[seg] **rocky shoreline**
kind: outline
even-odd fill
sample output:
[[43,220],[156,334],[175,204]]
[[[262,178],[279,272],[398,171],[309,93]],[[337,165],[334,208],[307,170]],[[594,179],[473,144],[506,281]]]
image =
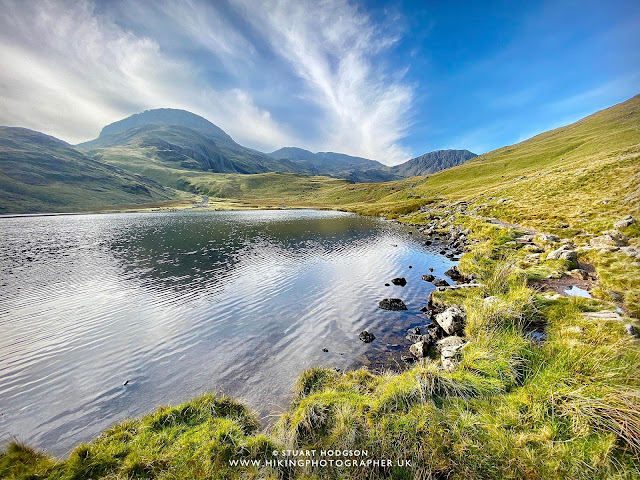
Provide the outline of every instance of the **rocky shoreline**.
[[[428,296],[426,303],[420,310],[425,316],[424,324],[409,328],[405,337],[410,343],[407,354],[400,354],[400,362],[409,365],[428,359],[439,362],[441,369],[450,371],[457,365],[461,350],[470,343],[463,337],[467,314],[461,305],[446,305],[434,298],[434,293],[450,290],[483,287],[472,275],[465,275],[454,265],[445,272],[449,280],[436,277],[432,272],[421,275],[422,280],[431,283],[436,287]],[[640,252],[637,247],[629,246],[627,238],[615,228],[590,238],[587,245],[577,246],[570,239],[563,239],[556,235],[542,233],[522,228],[526,233],[508,242],[509,246],[526,251],[525,262],[533,264],[556,260],[565,263],[567,274],[554,272],[538,283],[542,291],[556,284],[563,286],[564,290],[556,294],[566,295],[567,287],[589,288],[598,278],[592,266],[579,262],[579,254],[592,250],[619,251],[635,259],[640,258]],[[455,224],[455,212],[461,213],[466,210],[466,202],[457,202],[443,215],[437,215],[426,224],[414,226],[426,239],[423,243],[449,259],[456,261],[478,241],[470,241],[470,230]],[[404,311],[408,309],[402,298],[384,298],[379,303],[378,308],[390,311]],[[546,334],[533,328],[528,334],[532,342],[544,342]],[[637,222],[632,216],[626,216],[614,226],[619,229]],[[364,329],[358,337],[365,343],[373,342],[376,336]],[[405,277],[391,279],[391,284],[401,286],[408,285]],[[638,336],[637,329],[631,325],[624,325],[630,335]],[[393,222],[403,226],[398,220]]]

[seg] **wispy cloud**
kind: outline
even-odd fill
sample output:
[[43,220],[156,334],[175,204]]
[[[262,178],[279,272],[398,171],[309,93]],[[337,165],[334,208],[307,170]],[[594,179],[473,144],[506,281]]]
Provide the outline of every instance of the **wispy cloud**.
[[[413,93],[400,72],[387,69],[381,60],[398,39],[346,0],[257,2],[250,0],[237,0],[228,4],[199,1],[179,2],[132,2],[124,0],[103,3],[86,0],[58,1],[0,0],[0,88],[0,124],[27,126],[75,143],[95,137],[103,125],[148,108],[166,107],[183,108],[204,116],[221,127],[241,143],[267,151],[291,144],[317,150],[333,150],[377,159],[393,165],[411,156],[400,144],[407,128]],[[300,112],[311,112],[306,122],[300,122]]]
[[400,79],[390,76],[382,64],[376,64],[379,54],[397,41],[396,37],[383,34],[358,8],[343,0],[305,1],[278,1],[262,2],[263,8],[258,10],[250,0],[243,0],[246,16],[270,43],[277,53],[288,60],[296,74],[306,82],[308,100],[320,106],[323,112],[323,140],[325,149],[341,150],[393,164],[406,160],[411,154],[398,144],[405,134],[408,126],[408,114],[413,96],[412,88]]

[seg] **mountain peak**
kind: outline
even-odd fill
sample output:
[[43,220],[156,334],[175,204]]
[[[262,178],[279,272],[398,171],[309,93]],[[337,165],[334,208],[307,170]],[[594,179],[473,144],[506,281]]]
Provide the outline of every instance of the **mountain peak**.
[[160,108],[147,110],[133,115],[105,126],[100,133],[99,137],[102,137],[119,133],[135,127],[146,125],[162,125],[166,126],[175,125],[185,127],[214,137],[218,139],[233,142],[232,138],[221,129],[206,119],[196,114],[185,110],[168,108]]
[[392,168],[395,173],[403,177],[408,177],[425,175],[456,166],[478,155],[468,150],[450,150],[438,150],[430,152],[414,158]]

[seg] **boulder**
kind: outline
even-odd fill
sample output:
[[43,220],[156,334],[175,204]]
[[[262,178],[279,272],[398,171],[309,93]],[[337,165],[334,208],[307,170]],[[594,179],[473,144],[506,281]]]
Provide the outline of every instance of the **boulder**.
[[570,270],[573,269],[578,268],[578,258],[576,250],[571,250],[569,246],[564,246],[556,250],[551,251],[546,258],[548,260],[564,260],[568,263],[568,267]]
[[462,348],[466,343],[466,342],[462,337],[455,335],[443,338],[436,343],[436,350],[440,353],[442,357],[446,358],[450,358],[454,357],[458,350]]
[[620,220],[615,223],[614,226],[615,229],[625,228],[631,225],[636,223],[636,221],[631,215],[627,215]]
[[617,247],[626,246],[628,242],[627,237],[617,230],[609,230],[602,233],[602,235],[595,237],[590,240],[590,245],[596,247]]
[[419,359],[424,358],[428,356],[431,345],[431,341],[420,341],[411,345],[410,349],[410,353]]
[[438,286],[436,287],[450,286],[450,285],[447,281],[443,279],[438,278],[433,281],[433,285]]
[[398,286],[402,286],[404,287],[407,283],[405,278],[403,277],[399,277],[397,278],[393,278],[391,281],[391,283]]
[[435,322],[449,335],[463,331],[466,318],[466,314],[459,306],[453,306],[448,308],[443,312],[435,316]]
[[627,334],[632,336],[636,338],[639,338],[640,336],[637,329],[634,325],[630,324],[626,324],[625,327],[625,331]]
[[365,330],[359,333],[359,339],[365,343],[371,343],[374,339],[375,341],[375,336],[367,331]]
[[630,257],[636,258],[640,258],[640,249],[639,247],[631,246],[620,247],[619,251],[624,254]]
[[457,266],[454,265],[446,271],[443,273],[448,276],[452,279],[452,280],[457,281],[463,278],[463,276],[460,272]]
[[387,310],[396,311],[407,310],[406,306],[402,300],[398,298],[385,298],[379,302],[379,308]]
[[430,274],[425,274],[420,278],[425,281],[430,282],[434,281],[436,277],[434,275]]
[[590,278],[590,277],[588,272],[582,269],[574,269],[568,274],[572,277],[579,280],[586,280]]

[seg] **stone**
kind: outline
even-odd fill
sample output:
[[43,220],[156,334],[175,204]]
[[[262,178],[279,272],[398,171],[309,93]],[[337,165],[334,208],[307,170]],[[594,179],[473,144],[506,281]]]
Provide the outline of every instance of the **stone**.
[[427,357],[429,353],[429,349],[431,345],[431,341],[420,341],[411,345],[410,349],[410,353],[419,359]]
[[602,235],[590,239],[590,245],[596,247],[617,247],[626,246],[628,242],[627,237],[617,230],[609,230],[602,233]]
[[385,298],[379,302],[379,308],[387,310],[396,311],[407,310],[406,306],[402,300],[398,298]]
[[620,247],[619,251],[624,254],[630,257],[636,258],[640,258],[640,249],[639,247],[631,246],[623,246],[625,247]]
[[455,335],[443,338],[436,343],[436,350],[440,353],[443,358],[451,358],[455,356],[458,350],[460,350],[467,343],[462,337]]
[[458,268],[454,265],[446,271],[443,273],[448,276],[453,280],[456,281],[462,279],[463,277]]
[[359,333],[359,339],[365,343],[370,343],[375,340],[376,337],[372,334],[365,330]]
[[535,240],[544,243],[556,243],[560,241],[560,239],[557,235],[549,234],[540,234],[535,237]]
[[413,363],[415,362],[415,358],[411,356],[407,355],[401,355],[400,359],[401,359],[402,362],[407,363]]
[[578,258],[576,250],[571,250],[569,246],[564,246],[560,248],[552,251],[547,255],[546,260],[563,260],[567,262],[569,270],[573,269],[578,268]]
[[407,283],[405,278],[403,277],[399,277],[397,278],[393,278],[391,281],[391,283],[398,286],[402,286],[404,287]]
[[584,317],[589,320],[607,320],[622,321],[623,318],[618,312],[606,310],[601,311],[583,313]]
[[625,331],[627,334],[636,338],[640,338],[640,333],[639,335],[638,330],[634,325],[630,324],[626,324],[625,327]]
[[483,303],[490,305],[497,303],[499,300],[497,296],[489,296],[483,299]]
[[614,226],[615,229],[625,228],[631,225],[636,223],[636,221],[631,215],[627,215],[620,220],[615,223]]
[[540,262],[541,253],[533,253],[529,254],[524,257],[524,261],[529,263],[536,264]]
[[450,286],[450,285],[447,281],[443,279],[438,278],[433,281],[433,285],[438,286],[436,287]]
[[574,269],[568,274],[572,277],[579,280],[587,280],[591,277],[590,276],[588,272],[582,269]]
[[466,318],[466,314],[459,306],[454,306],[447,308],[444,312],[437,314],[434,320],[448,335],[463,331]]
[[538,253],[542,253],[544,250],[536,245],[532,244],[528,244],[523,247],[525,251],[535,254]]
[[610,299],[614,302],[620,303],[624,300],[623,295],[617,292],[612,290],[609,290],[606,292]]
[[322,351],[326,353],[328,352],[328,349],[327,348],[323,348]]
[[584,332],[584,330],[582,327],[578,326],[573,326],[568,328],[565,330],[569,333],[573,333],[580,334]]

